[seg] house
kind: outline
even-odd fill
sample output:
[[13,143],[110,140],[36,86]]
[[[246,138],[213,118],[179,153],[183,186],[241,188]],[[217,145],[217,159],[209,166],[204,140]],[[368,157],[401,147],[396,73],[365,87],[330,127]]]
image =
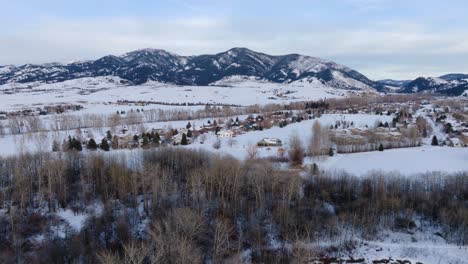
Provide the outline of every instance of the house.
[[130,149],[139,147],[139,145],[137,141],[135,141],[133,135],[126,134],[124,135],[115,135],[113,141],[117,140],[118,141],[112,143],[117,143],[117,147],[123,149]]
[[219,137],[226,138],[230,138],[235,136],[235,133],[233,131],[229,130],[223,130],[225,131],[220,131],[218,134]]
[[257,145],[257,146],[262,147],[279,146],[282,146],[282,141],[280,139],[274,138],[264,138],[258,142]]

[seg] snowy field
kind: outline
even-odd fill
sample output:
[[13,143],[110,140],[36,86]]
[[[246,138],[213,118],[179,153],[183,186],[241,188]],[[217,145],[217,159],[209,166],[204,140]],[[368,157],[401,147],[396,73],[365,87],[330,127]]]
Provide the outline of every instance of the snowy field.
[[[355,242],[355,249],[350,253],[339,253],[339,257],[343,257],[347,258],[352,257],[355,259],[364,258],[366,263],[371,263],[375,260],[389,259],[398,260],[408,260],[412,263],[437,264],[464,264],[468,263],[468,247],[459,246],[452,244],[447,244],[445,240],[439,236],[435,235],[439,230],[433,226],[425,225],[409,232],[399,231],[383,231],[379,235],[379,239],[372,241],[354,237],[351,240]],[[341,246],[336,242],[322,242],[315,244],[303,244],[302,247],[324,249],[334,246],[339,248]],[[351,237],[345,237],[346,241]]]
[[[334,171],[344,171],[359,176],[364,176],[369,173],[377,171],[388,172],[394,172],[395,174],[410,175],[431,172],[442,172],[451,173],[468,171],[468,148],[463,148],[423,146],[414,148],[406,148],[386,150],[382,152],[378,151],[349,154],[338,154],[333,157],[328,157],[324,160],[316,162],[321,170]],[[310,164],[315,161],[309,158],[304,162]]]
[[[30,83],[26,84],[8,84],[0,86],[0,111],[9,111],[55,104],[63,104],[67,103],[83,105],[88,112],[101,112],[102,106],[122,100],[139,101],[137,100],[171,103],[232,104],[244,106],[258,104],[279,103],[295,101],[313,100],[346,96],[350,92],[337,89],[329,88],[320,83],[293,83],[287,85],[267,82],[238,79],[233,79],[218,83],[214,86],[179,86],[161,83],[149,82],[143,85],[133,86],[121,84],[119,77],[101,77],[97,78],[83,78],[59,83],[49,84]],[[164,108],[163,104],[157,107]]]

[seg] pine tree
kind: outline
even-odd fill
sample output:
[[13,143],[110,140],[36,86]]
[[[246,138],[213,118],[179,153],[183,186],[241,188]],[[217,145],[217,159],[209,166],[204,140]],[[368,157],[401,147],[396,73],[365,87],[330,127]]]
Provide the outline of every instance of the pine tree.
[[432,141],[431,145],[434,146],[438,146],[439,144],[437,137],[434,135],[432,139]]
[[192,130],[188,130],[187,135],[187,137],[192,138],[193,135]]
[[186,124],[186,129],[190,129],[192,126],[190,122],[188,122],[187,126]]
[[54,140],[52,144],[52,150],[53,152],[57,152],[60,151],[60,145],[58,141],[56,140]]
[[80,140],[75,140],[74,143],[74,149],[78,151],[82,151],[82,144]]
[[144,136],[142,142],[142,146],[143,148],[147,148],[149,145],[149,141],[147,136]]
[[71,138],[71,136],[68,137],[67,147],[67,151],[72,150],[74,146],[74,142],[72,141],[75,140]]
[[107,131],[106,134],[107,139],[110,140],[112,139],[112,136],[111,131]]
[[313,163],[312,167],[311,171],[312,169],[312,175],[313,175],[317,176],[319,173],[318,165],[315,163]]
[[182,134],[181,145],[188,145],[188,142],[187,137],[185,133]]
[[107,151],[111,150],[110,149],[110,147],[106,138],[103,138],[101,144],[101,146],[100,146],[102,150]]
[[88,141],[87,148],[90,150],[95,150],[97,149],[97,145],[94,139],[92,138]]
[[160,137],[159,133],[157,132],[156,132],[153,137],[153,142],[157,144],[158,145],[159,145],[161,140]]
[[384,151],[384,148],[382,144],[380,144],[379,147],[379,151]]
[[334,152],[332,147],[330,147],[328,153],[330,157],[334,156]]

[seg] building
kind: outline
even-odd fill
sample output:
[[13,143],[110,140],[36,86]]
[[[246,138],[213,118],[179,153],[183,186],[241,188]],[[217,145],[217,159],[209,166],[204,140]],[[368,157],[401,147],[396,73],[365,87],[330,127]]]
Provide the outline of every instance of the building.
[[235,133],[233,131],[229,130],[223,130],[225,131],[220,131],[218,134],[219,137],[226,138],[230,138],[235,136]]
[[258,142],[257,145],[257,146],[262,147],[281,146],[282,146],[282,141],[280,139],[274,138],[264,138]]

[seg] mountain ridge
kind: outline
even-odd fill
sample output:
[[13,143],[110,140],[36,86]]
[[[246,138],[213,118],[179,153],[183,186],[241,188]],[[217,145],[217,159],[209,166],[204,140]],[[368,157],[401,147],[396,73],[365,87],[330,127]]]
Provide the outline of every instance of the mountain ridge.
[[63,64],[54,63],[40,64],[27,64],[19,66],[6,65],[0,68],[0,85],[8,83],[21,83],[36,82],[53,83],[85,77],[116,76],[138,85],[151,81],[155,81],[180,85],[209,85],[226,77],[240,75],[257,77],[276,83],[291,83],[296,81],[309,82],[318,81],[330,87],[351,90],[373,90],[382,91],[384,86],[367,78],[362,74],[350,68],[331,61],[309,56],[297,54],[273,55],[253,51],[247,48],[235,48],[215,54],[208,54],[193,56],[182,56],[160,49],[146,48],[128,52],[118,56],[108,55],[97,59]]
[[465,94],[468,89],[468,74],[458,73],[451,73],[436,77],[419,77],[413,80],[396,80],[388,79],[376,81],[384,85],[391,87],[395,92],[404,93],[427,93],[444,95],[449,96],[459,96]]

